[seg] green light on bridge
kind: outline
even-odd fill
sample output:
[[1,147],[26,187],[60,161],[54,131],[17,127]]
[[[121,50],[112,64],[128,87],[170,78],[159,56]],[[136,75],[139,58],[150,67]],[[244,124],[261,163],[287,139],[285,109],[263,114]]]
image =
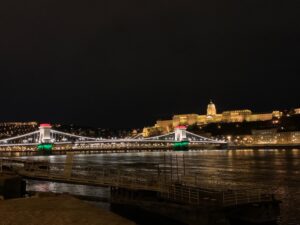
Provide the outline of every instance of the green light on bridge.
[[189,141],[183,141],[179,142],[174,142],[173,145],[173,149],[176,150],[188,150],[189,145]]
[[53,144],[45,143],[41,144],[40,143],[37,147],[39,152],[40,151],[51,151],[53,147]]

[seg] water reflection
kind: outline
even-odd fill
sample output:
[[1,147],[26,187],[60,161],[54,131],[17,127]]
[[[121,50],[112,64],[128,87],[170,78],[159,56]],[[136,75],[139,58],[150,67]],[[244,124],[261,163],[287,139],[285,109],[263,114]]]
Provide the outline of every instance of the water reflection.
[[[90,155],[75,155],[75,163],[79,163],[87,165],[97,164],[98,165],[111,165],[115,166],[137,164],[163,164],[176,154],[181,164],[184,157],[186,169],[186,173],[197,175],[197,179],[204,181],[212,180],[221,185],[236,187],[262,188],[274,191],[283,202],[281,206],[282,214],[281,212],[280,224],[289,224],[294,225],[299,224],[300,218],[300,179],[299,175],[300,171],[299,165],[300,155],[300,149],[284,150],[267,150],[262,149],[258,150],[209,150],[182,152],[171,152],[163,153],[159,152],[131,153],[118,153]],[[60,184],[50,182],[32,181],[28,181],[28,189],[42,191],[67,192],[83,195],[108,196],[110,192],[106,189],[78,185]],[[66,156],[36,156],[34,160],[48,160],[55,163],[64,162]]]

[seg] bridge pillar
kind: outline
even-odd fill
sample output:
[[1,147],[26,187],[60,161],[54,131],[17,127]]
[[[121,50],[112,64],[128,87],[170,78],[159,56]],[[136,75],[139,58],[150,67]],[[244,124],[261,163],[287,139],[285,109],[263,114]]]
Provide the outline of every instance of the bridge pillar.
[[40,129],[39,143],[51,143],[51,132],[50,132],[52,127],[51,126],[50,124],[40,124],[39,130]]
[[186,129],[188,128],[185,126],[178,126],[176,127],[175,128],[175,141],[178,142],[184,141],[187,140]]

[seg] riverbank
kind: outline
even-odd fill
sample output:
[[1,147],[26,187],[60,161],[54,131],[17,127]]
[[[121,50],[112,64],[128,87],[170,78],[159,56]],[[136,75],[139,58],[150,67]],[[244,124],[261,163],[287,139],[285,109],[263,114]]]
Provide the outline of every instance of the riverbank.
[[98,208],[68,195],[53,195],[46,194],[45,196],[41,195],[36,196],[36,197],[7,200],[0,201],[1,223],[2,224],[24,225],[22,224],[39,225],[41,224],[46,225],[87,225],[85,224],[94,225],[134,225],[135,223],[113,213],[100,208]]
[[229,144],[228,149],[232,150],[237,149],[300,149],[300,144],[258,144],[254,145],[230,145]]

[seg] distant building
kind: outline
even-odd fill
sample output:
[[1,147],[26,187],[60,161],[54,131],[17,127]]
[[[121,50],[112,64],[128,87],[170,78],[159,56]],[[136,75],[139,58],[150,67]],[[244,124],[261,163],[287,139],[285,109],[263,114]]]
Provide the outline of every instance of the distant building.
[[295,108],[294,110],[294,114],[300,114],[300,108]]
[[26,126],[30,126],[34,127],[38,126],[38,123],[36,122],[0,122],[0,126],[2,127],[2,126],[6,127],[5,126],[17,127]]
[[[257,114],[253,114],[251,110],[248,109],[238,110],[225,111],[220,114],[217,113],[217,109],[214,103],[211,100],[207,107],[207,111],[206,115],[191,114],[187,114],[175,115],[173,116],[172,120],[161,120],[157,121],[153,127],[145,127],[143,130],[143,134],[145,137],[153,135],[167,133],[173,131],[176,126],[184,125],[187,126],[196,124],[200,126],[211,123],[225,123],[242,122],[247,121],[245,122],[266,121],[271,120],[274,118],[279,118],[282,116],[282,112],[278,111],[274,111],[271,113]],[[300,114],[300,108],[299,111]]]
[[36,122],[0,122],[0,139],[15,136],[20,135],[34,131],[38,128],[38,123]]

